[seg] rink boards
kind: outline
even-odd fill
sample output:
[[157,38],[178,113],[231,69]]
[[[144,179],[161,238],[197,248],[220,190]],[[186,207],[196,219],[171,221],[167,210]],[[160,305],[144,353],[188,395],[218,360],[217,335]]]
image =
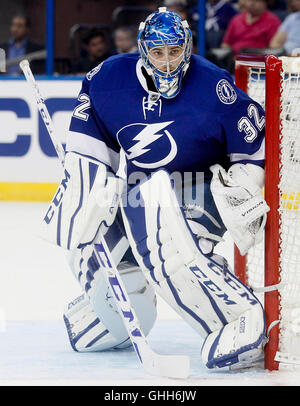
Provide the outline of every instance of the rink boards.
[[[0,200],[29,201],[49,201],[53,196],[61,175],[61,167],[42,120],[40,116],[30,87],[23,78],[4,77],[0,78],[0,186]],[[39,87],[44,98],[59,139],[64,142],[76,98],[80,90],[82,77],[47,77],[41,76],[37,78]]]

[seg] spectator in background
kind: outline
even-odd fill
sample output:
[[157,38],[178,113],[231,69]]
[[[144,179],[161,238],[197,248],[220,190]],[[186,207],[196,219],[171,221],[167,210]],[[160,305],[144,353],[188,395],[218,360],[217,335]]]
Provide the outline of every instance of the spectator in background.
[[162,5],[166,7],[167,7],[168,10],[175,12],[180,15],[183,20],[185,20],[189,21],[189,15],[187,3],[187,0],[164,0]]
[[246,4],[245,6],[246,0],[238,0],[237,7],[238,8],[236,8],[239,13],[241,13],[245,11],[246,11]]
[[110,42],[105,33],[98,29],[92,28],[83,39],[84,49],[87,55],[80,58],[78,62],[75,66],[73,70],[78,73],[83,74],[88,72],[106,59],[116,53],[111,49]]
[[[46,49],[43,45],[37,43],[29,39],[30,24],[30,20],[25,16],[21,15],[17,15],[12,18],[10,29],[10,39],[5,44],[0,44],[0,48],[4,48],[6,55],[6,60],[9,61],[19,57],[25,56],[27,54]],[[45,73],[45,61],[40,59],[38,60],[33,60],[31,63],[31,68],[34,74]],[[7,74],[21,74],[20,68],[18,63],[7,67]]]
[[298,12],[299,10],[299,1],[295,0],[289,0],[288,3],[288,9],[289,9],[291,13]]
[[290,0],[290,6],[293,12],[286,17],[276,33],[272,39],[270,45],[271,48],[284,48],[284,49],[288,55],[292,55],[293,50],[298,49],[297,55],[300,55],[300,0]]
[[268,5],[267,0],[246,0],[245,3],[246,11],[243,12],[233,17],[225,33],[222,44],[222,48],[231,48],[236,55],[242,48],[269,48],[271,40],[281,23],[280,19],[269,11],[267,10]]
[[[159,0],[146,0],[142,2],[144,3],[140,5],[143,6],[147,8],[151,11],[156,11],[157,9],[160,5],[161,1]],[[139,2],[137,3],[142,3],[140,2]]]
[[137,37],[137,33],[135,27],[128,26],[124,26],[122,27],[118,27],[114,32],[114,45],[116,49],[117,53],[128,53],[137,52],[138,48],[137,47],[137,43],[136,39]]
[[225,32],[232,18],[238,13],[229,0],[208,0],[206,4],[206,24],[205,22],[206,38],[207,48],[216,48],[220,47]]
[[195,4],[191,7],[190,4],[191,3],[196,3],[195,0],[191,2],[192,1],[186,0],[165,0],[162,2],[162,6],[167,7],[168,10],[175,12],[180,15],[183,20],[187,20],[189,24],[192,33],[193,39],[193,53],[198,53],[197,44],[197,25],[199,18],[198,10],[198,6]]
[[274,14],[275,14],[282,22],[288,14],[289,12],[287,5],[288,0],[268,0],[270,1],[269,6],[269,11],[270,11]]

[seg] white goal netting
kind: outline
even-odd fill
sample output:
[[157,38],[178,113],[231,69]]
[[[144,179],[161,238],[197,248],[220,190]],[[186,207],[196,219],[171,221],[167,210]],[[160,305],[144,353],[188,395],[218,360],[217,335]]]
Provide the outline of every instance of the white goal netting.
[[[279,236],[274,234],[274,238],[279,238],[280,244],[279,260],[280,266],[280,319],[279,350],[275,359],[282,362],[281,368],[293,364],[300,364],[300,58],[292,58],[282,57],[283,67],[281,78],[282,82],[281,111],[281,118],[280,155],[279,159],[280,171],[280,181],[279,186],[280,206],[279,211],[280,215]],[[250,250],[247,257],[247,265],[249,285],[253,287],[264,287],[264,242]],[[248,94],[265,108],[265,69],[261,67],[251,67],[249,75]]]

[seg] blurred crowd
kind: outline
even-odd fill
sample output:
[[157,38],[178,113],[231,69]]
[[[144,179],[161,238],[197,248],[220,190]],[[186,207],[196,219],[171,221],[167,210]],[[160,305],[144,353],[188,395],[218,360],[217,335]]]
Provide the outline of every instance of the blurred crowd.
[[[206,0],[205,35],[206,58],[210,60],[219,66],[233,72],[234,58],[239,53],[274,53],[278,55],[300,55],[300,0]],[[137,52],[137,35],[139,23],[160,6],[165,6],[169,9],[176,12],[189,22],[194,38],[194,52],[197,53],[197,29],[199,18],[198,2],[194,0],[176,0],[150,1],[144,6],[119,7],[114,10],[111,25],[99,23],[95,25],[77,23],[70,31],[70,54],[63,58],[57,58],[55,70],[59,73],[80,75],[84,74],[112,55],[123,53]],[[36,74],[45,74],[45,60],[46,54],[45,45],[32,41],[30,35],[31,22],[25,15],[15,15],[12,19],[7,39],[0,46],[5,50],[7,63],[6,73],[12,75],[20,74],[18,63],[26,55],[31,62],[32,71]]]

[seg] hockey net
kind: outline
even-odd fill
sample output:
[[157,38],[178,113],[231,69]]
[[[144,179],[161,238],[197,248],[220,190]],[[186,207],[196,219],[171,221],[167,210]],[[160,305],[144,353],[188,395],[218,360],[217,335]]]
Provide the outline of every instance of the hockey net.
[[266,173],[264,194],[270,210],[265,231],[264,241],[251,249],[245,257],[240,256],[235,247],[235,269],[238,277],[246,284],[254,288],[254,293],[256,287],[271,287],[270,290],[258,295],[264,304],[269,338],[265,352],[265,368],[270,370],[283,369],[300,369],[300,57],[277,57],[270,55],[262,59],[258,57],[243,56],[237,57],[235,77],[237,86],[245,91],[265,108],[266,116],[266,160],[265,169]]

